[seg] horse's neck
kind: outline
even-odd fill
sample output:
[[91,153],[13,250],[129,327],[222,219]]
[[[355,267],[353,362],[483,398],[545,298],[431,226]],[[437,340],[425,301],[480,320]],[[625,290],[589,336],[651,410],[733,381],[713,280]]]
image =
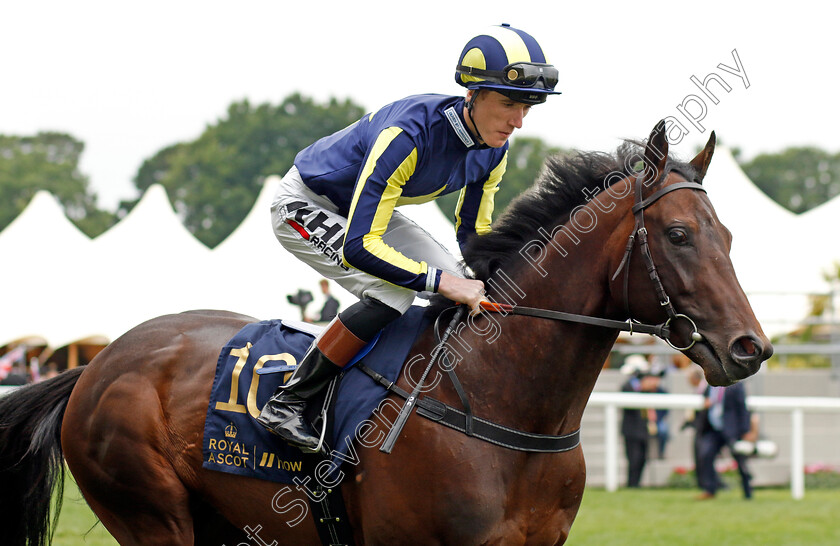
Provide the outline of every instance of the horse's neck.
[[[470,323],[470,329],[460,337],[471,349],[456,370],[470,396],[476,414],[541,433],[567,432],[577,427],[583,410],[602,366],[617,335],[617,331],[567,322],[514,316],[503,317],[493,314]],[[605,243],[615,225],[604,225],[600,235],[593,232],[577,238],[578,243],[562,245],[562,251],[552,244],[546,244],[542,262],[524,266],[511,276],[498,275],[489,283],[498,301],[507,300],[522,306],[537,307],[592,316],[603,316],[609,307],[608,283],[610,262]],[[553,240],[558,243],[562,235],[558,233]]]

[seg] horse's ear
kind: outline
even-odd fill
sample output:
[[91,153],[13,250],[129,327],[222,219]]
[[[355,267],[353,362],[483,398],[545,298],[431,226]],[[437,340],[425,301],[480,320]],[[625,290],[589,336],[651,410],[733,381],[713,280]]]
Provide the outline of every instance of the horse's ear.
[[709,139],[703,150],[693,159],[690,161],[690,165],[696,170],[698,178],[700,182],[704,179],[707,169],[711,161],[714,151],[716,143],[716,136],[713,130]]
[[666,136],[664,120],[660,120],[653,129],[646,144],[644,155],[644,163],[645,167],[644,178],[647,186],[659,180],[664,171],[668,156],[668,150],[669,146]]

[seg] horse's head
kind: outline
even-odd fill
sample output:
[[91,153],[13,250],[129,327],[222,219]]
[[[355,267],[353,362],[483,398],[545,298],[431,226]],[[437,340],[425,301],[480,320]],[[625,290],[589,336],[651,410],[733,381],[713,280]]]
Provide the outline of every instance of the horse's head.
[[[625,272],[614,276],[611,287],[613,294],[627,302],[632,318],[650,322],[660,322],[671,316],[669,341],[702,367],[711,385],[728,385],[756,373],[762,362],[772,355],[772,345],[763,332],[739,283],[729,257],[732,235],[720,221],[701,184],[712,157],[715,145],[714,132],[702,151],[687,164],[676,165],[669,160],[664,122],[659,122],[651,134],[644,151],[644,173],[635,179],[636,206],[622,225],[635,224],[636,242]],[[650,260],[645,258],[644,235],[636,233],[641,223],[646,231]],[[661,290],[656,290],[661,278]]]

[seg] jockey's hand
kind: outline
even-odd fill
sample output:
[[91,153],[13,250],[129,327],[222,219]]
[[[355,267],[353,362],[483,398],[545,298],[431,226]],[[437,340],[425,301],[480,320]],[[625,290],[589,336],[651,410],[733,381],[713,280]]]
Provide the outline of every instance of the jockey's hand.
[[481,280],[467,279],[452,275],[444,271],[441,275],[441,278],[437,292],[453,301],[464,304],[469,306],[473,315],[481,312],[480,302],[487,301],[484,294],[484,284]]

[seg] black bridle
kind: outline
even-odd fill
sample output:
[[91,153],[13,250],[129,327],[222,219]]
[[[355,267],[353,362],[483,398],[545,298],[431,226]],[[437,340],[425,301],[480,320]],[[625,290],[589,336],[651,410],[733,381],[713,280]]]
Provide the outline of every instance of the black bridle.
[[664,324],[664,328],[668,329],[672,321],[680,319],[688,321],[692,328],[691,343],[684,347],[677,347],[670,340],[669,336],[661,338],[669,345],[676,350],[683,351],[690,349],[696,342],[702,340],[702,334],[700,334],[694,321],[686,315],[676,312],[664,287],[651,254],[645,224],[644,212],[646,208],[668,193],[681,189],[689,189],[706,192],[705,188],[700,184],[695,182],[680,182],[661,188],[645,199],[641,195],[644,187],[644,171],[636,176],[636,190],[635,203],[632,208],[635,219],[634,229],[629,236],[623,259],[612,278],[613,281],[623,269],[624,273],[624,300],[625,310],[628,316],[632,316],[629,303],[629,266],[635,239],[638,237],[640,251],[660,304],[666,312],[668,318]]
[[[629,267],[635,243],[638,239],[640,251],[658,299],[668,317],[664,323],[654,325],[641,323],[630,318],[626,322],[544,309],[486,302],[482,307],[486,310],[510,314],[573,322],[605,327],[633,333],[644,333],[654,335],[662,339],[670,346],[679,351],[686,351],[703,338],[694,321],[685,314],[677,313],[665,290],[650,251],[644,217],[645,209],[670,192],[682,189],[689,189],[707,192],[701,184],[694,182],[680,182],[663,187],[646,198],[642,194],[645,183],[645,170],[636,176],[635,202],[632,209],[635,219],[635,225],[628,238],[623,258],[611,279],[613,281],[624,272],[623,297],[625,309],[628,317],[632,316],[629,303]],[[692,327],[691,344],[680,348],[670,341],[670,327],[672,322],[681,319],[686,320]]]
[[[561,436],[547,435],[524,432],[473,416],[467,395],[455,373],[454,366],[447,365],[445,368],[462,403],[464,410],[459,410],[428,396],[418,399],[419,390],[439,354],[446,360],[445,352],[439,351],[465,311],[465,307],[459,307],[444,335],[440,337],[438,324],[443,313],[436,320],[434,328],[438,343],[428,366],[414,392],[410,394],[361,362],[354,365],[389,391],[407,400],[389,433],[390,442],[384,443],[380,451],[390,452],[412,410],[416,405],[418,414],[468,435],[511,449],[529,452],[557,453],[572,450],[580,444],[580,429]],[[627,315],[631,317],[629,305],[629,267],[636,239],[638,240],[641,253],[661,306],[665,309],[668,317],[664,323],[653,325],[640,323],[633,320],[621,321],[544,309],[482,301],[482,308],[487,311],[580,323],[625,331],[645,333],[658,336],[676,350],[684,352],[703,339],[692,318],[676,312],[665,290],[650,252],[644,218],[644,210],[666,194],[679,189],[706,191],[701,184],[693,182],[680,182],[661,188],[643,200],[644,176],[643,172],[636,176],[635,202],[632,209],[635,219],[635,225],[629,236],[624,255],[613,277],[613,281],[624,272],[624,302]],[[678,347],[669,340],[671,322],[679,319],[687,320],[692,326],[691,343],[685,347]]]

